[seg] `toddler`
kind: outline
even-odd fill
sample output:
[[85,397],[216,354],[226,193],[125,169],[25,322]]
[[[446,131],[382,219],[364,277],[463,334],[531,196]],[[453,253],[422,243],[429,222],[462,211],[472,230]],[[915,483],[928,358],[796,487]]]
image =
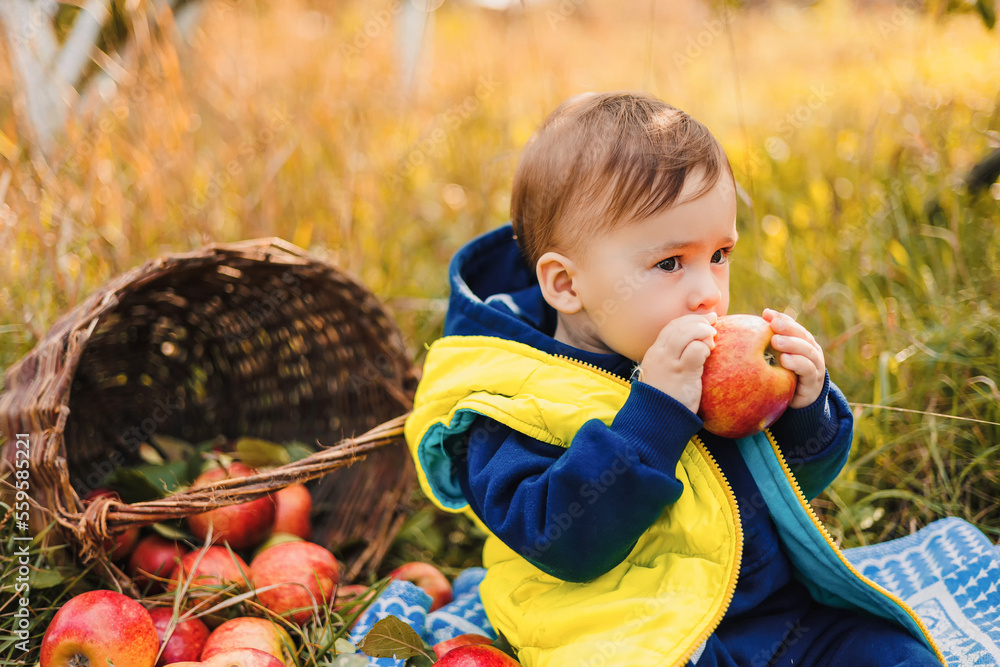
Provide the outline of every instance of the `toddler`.
[[798,375],[798,388],[787,412],[767,431],[735,442],[703,431],[698,413],[703,365],[714,347],[715,321],[729,309],[729,261],[738,241],[735,185],[727,157],[704,125],[658,99],[638,93],[580,95],[564,102],[546,119],[523,151],[513,183],[510,224],[472,240],[451,261],[451,295],[444,336],[430,347],[406,432],[424,491],[443,510],[470,512],[490,533],[482,555],[488,573],[480,589],[488,616],[527,666],[642,665],[752,666],[779,665],[917,666],[942,664],[922,621],[904,603],[862,578],[846,561],[807,504],[833,480],[847,459],[852,437],[852,412],[826,372],[823,349],[806,329],[787,315],[765,309],[781,364]]

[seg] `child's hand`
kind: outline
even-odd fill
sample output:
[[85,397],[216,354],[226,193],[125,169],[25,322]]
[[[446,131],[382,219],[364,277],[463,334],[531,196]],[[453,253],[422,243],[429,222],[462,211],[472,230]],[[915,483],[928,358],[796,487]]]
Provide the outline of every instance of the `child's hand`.
[[714,338],[717,332],[713,326],[717,319],[717,314],[713,312],[706,315],[686,315],[673,320],[663,328],[641,361],[641,381],[658,389],[680,402],[696,414],[699,408],[702,389],[702,375],[704,364],[715,344]]
[[790,404],[791,408],[804,408],[810,406],[819,398],[824,385],[826,372],[824,354],[822,349],[811,333],[789,316],[766,308],[761,316],[769,322],[774,335],[771,341],[771,346],[780,353],[779,360],[780,365],[794,372],[798,377],[798,386]]

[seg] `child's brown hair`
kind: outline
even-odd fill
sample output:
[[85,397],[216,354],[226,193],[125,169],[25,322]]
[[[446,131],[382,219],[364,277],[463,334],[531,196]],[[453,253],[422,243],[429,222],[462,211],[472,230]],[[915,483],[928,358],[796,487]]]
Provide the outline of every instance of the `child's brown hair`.
[[511,201],[511,218],[520,249],[533,269],[544,251],[575,248],[586,234],[604,231],[626,219],[642,220],[675,204],[687,177],[695,171],[701,175],[700,189],[691,198],[696,198],[713,188],[724,170],[733,175],[724,151],[707,128],[688,114],[652,96],[639,93],[617,92],[600,94],[590,93],[570,98],[549,115],[526,145],[515,173]]

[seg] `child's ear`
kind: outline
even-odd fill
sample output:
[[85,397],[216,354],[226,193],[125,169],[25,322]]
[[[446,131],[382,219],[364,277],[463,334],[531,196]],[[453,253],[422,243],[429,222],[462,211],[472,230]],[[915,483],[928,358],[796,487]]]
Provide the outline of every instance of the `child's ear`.
[[581,300],[574,289],[574,278],[576,274],[576,267],[571,259],[557,252],[550,251],[543,254],[539,259],[536,265],[536,272],[543,296],[547,303],[558,311],[564,314],[573,314],[579,311],[582,306]]

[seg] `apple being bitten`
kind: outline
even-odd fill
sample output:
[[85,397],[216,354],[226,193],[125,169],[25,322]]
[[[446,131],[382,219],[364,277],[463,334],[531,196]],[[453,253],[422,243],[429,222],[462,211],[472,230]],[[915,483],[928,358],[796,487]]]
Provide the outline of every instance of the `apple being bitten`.
[[768,322],[759,316],[738,314],[719,317],[716,323],[715,347],[704,364],[701,400],[698,413],[706,430],[719,436],[736,439],[754,434],[773,424],[787,408],[796,391],[797,377],[793,372],[779,365],[777,352],[770,347],[772,331]]
[[120,593],[106,590],[93,590],[73,597],[62,606],[49,623],[42,640],[40,652],[40,667],[103,667],[112,663],[117,667],[154,667],[160,642],[150,613],[137,601]]
[[[233,549],[242,549],[254,546],[264,541],[270,534],[275,514],[275,504],[271,497],[267,496],[243,503],[218,507],[206,512],[189,516],[186,520],[191,531],[200,541],[205,541],[211,526],[213,540],[217,542],[228,542]],[[226,479],[250,476],[257,471],[239,462],[234,462],[228,467],[215,468],[199,475],[192,484],[192,489],[204,486]]]
[[423,562],[409,562],[395,569],[389,573],[389,577],[393,579],[411,582],[424,590],[433,600],[429,611],[434,611],[452,601],[453,592],[451,584],[442,572],[433,565]]
[[150,612],[159,640],[163,644],[160,656],[156,663],[157,667],[176,662],[200,659],[202,650],[209,636],[209,631],[207,627],[200,619],[190,618],[177,623],[168,637],[166,633],[173,618],[173,610],[168,607],[158,607]]
[[165,667],[287,667],[284,662],[265,652],[251,648],[240,648],[220,653],[200,662],[191,661],[171,663]]

